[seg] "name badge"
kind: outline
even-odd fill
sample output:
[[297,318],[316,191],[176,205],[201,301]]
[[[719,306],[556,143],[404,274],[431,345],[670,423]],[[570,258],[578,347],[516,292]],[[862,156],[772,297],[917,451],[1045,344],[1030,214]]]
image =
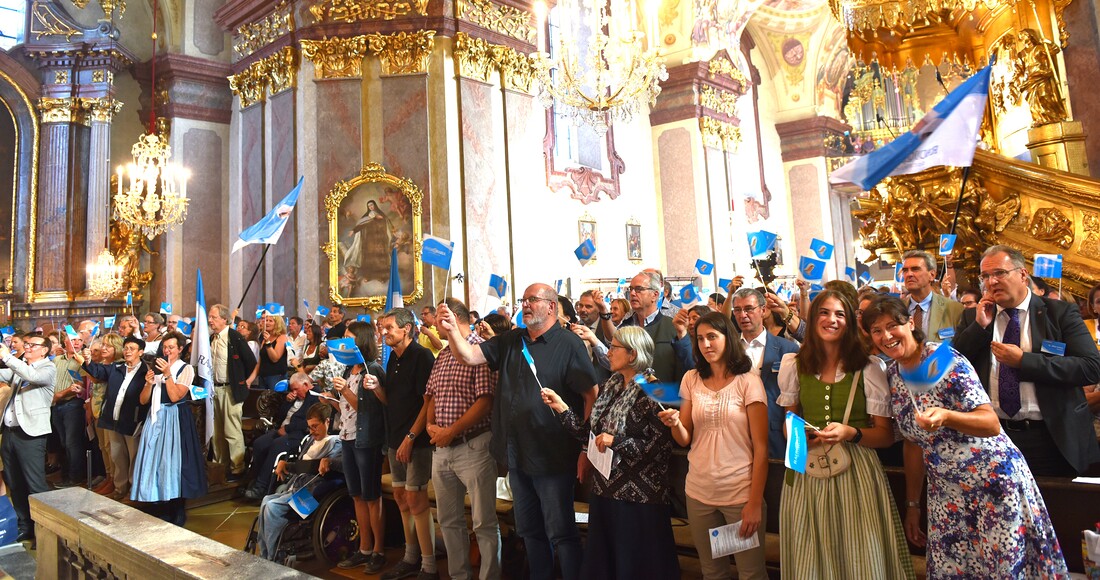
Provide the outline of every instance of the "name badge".
[[779,362],[774,362],[772,366],[772,371],[778,373],[782,364]]
[[952,326],[948,328],[943,328],[938,331],[938,337],[942,340],[949,340],[955,336],[955,330]]
[[1066,346],[1065,343],[1049,340],[1042,341],[1041,352],[1057,356],[1065,356]]

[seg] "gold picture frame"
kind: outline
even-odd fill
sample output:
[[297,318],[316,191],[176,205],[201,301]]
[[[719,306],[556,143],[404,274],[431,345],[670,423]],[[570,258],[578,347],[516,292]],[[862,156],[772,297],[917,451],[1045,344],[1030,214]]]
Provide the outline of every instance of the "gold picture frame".
[[[599,245],[598,240],[597,223],[591,215],[586,212],[578,219],[578,246],[590,238],[597,251],[596,256],[598,256]],[[597,257],[592,257],[588,262],[595,262]]]
[[325,198],[324,202],[329,228],[329,240],[322,248],[329,261],[329,296],[337,304],[377,311],[385,307],[393,247],[397,247],[398,265],[404,304],[416,303],[423,296],[422,231],[421,223],[423,191],[411,180],[390,174],[380,163],[365,164],[359,175],[335,184]]
[[639,264],[642,262],[641,223],[632,218],[625,223],[625,235],[627,259],[632,263]]

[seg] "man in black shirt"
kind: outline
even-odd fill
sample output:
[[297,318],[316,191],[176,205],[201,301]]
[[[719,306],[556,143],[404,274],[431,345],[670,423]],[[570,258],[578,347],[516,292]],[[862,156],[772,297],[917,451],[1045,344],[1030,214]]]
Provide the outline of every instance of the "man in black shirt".
[[[542,402],[540,386],[555,390],[575,412],[587,418],[597,394],[595,371],[581,339],[558,324],[558,297],[553,288],[544,284],[535,284],[527,288],[522,299],[524,329],[514,329],[479,345],[470,345],[461,336],[453,313],[443,304],[437,312],[437,322],[448,334],[452,353],[466,365],[488,364],[491,369],[500,373],[500,382],[493,402],[491,450],[498,461],[507,462],[513,498],[517,532],[523,538],[533,580],[551,579],[554,571],[554,553],[558,554],[564,580],[579,579],[583,554],[574,516],[574,481],[579,445],[563,428],[552,410]],[[525,352],[533,359],[528,364]]]
[[382,576],[382,580],[394,580],[414,575],[421,579],[438,578],[434,553],[434,526],[430,510],[427,486],[431,476],[432,450],[426,431],[426,410],[424,406],[424,395],[434,362],[431,352],[412,339],[416,323],[413,314],[405,308],[397,308],[385,313],[379,320],[379,329],[384,341],[392,350],[386,368],[386,380],[383,387],[387,401],[385,409],[387,430],[386,439],[395,502],[401,514],[405,540],[405,557]]
[[325,322],[327,329],[325,337],[330,340],[343,338],[346,331],[345,313],[342,306],[334,304],[330,309],[329,313],[326,317]]

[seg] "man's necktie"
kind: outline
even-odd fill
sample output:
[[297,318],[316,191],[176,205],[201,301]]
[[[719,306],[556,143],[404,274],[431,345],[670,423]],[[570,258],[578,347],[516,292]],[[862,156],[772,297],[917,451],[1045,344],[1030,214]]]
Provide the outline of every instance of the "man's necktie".
[[914,323],[915,329],[923,331],[924,324],[923,307],[918,303],[915,308],[914,315]]
[[[999,365],[998,380],[999,403],[1001,408],[1009,418],[1015,416],[1021,408],[1019,370],[1003,363]],[[1009,320],[1005,328],[1001,343],[1019,346],[1021,335],[1021,329],[1019,321],[1019,310],[1012,308],[1005,311],[1009,315]]]

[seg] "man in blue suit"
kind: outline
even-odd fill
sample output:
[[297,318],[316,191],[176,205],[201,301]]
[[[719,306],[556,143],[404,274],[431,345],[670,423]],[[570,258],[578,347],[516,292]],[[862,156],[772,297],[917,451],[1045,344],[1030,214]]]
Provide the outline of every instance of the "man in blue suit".
[[741,331],[742,346],[752,361],[754,371],[761,377],[767,395],[769,422],[768,451],[769,458],[780,459],[784,457],[786,441],[783,431],[785,411],[776,401],[780,393],[777,378],[780,361],[785,354],[798,352],[799,346],[795,342],[775,336],[765,330],[763,323],[764,316],[770,316],[771,312],[767,311],[765,298],[759,291],[749,288],[742,288],[735,292],[731,298],[733,302],[732,315]]

